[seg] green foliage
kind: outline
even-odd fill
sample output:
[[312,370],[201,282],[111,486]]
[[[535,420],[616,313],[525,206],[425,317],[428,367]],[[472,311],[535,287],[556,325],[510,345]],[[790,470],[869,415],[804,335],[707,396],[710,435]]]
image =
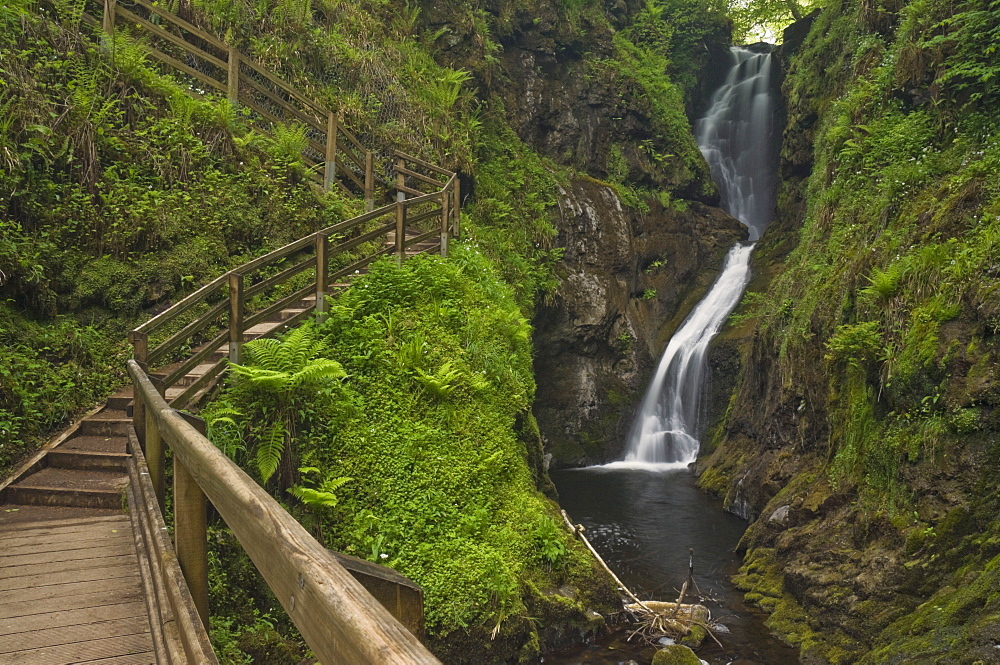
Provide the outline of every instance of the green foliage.
[[543,515],[536,525],[532,535],[538,548],[541,559],[551,565],[559,565],[567,554],[565,538],[559,523],[549,515]]
[[330,478],[318,480],[315,478],[321,474],[321,470],[316,467],[301,467],[297,469],[303,478],[303,483],[289,488],[289,492],[307,506],[329,508],[334,507],[339,503],[335,493],[339,488],[354,479],[346,477]]
[[846,324],[839,326],[834,334],[826,344],[829,353],[826,357],[830,361],[841,362],[854,367],[863,367],[877,356],[882,348],[882,335],[879,329],[879,323],[874,321],[855,324]]
[[558,284],[553,267],[561,257],[562,250],[553,246],[556,233],[552,216],[556,209],[557,169],[528,148],[494,111],[486,116],[482,143],[478,152],[477,196],[467,210],[471,219],[470,237],[495,262],[505,281],[514,287],[522,312],[531,313],[538,293],[551,294]]
[[821,0],[728,0],[728,15],[733,21],[733,39],[735,43],[749,43],[758,41],[779,42],[782,30],[794,21],[800,19],[816,8],[827,4]]
[[[649,173],[660,172],[666,175],[659,184],[701,195],[709,194],[713,187],[707,167],[693,138],[684,105],[684,91],[670,77],[673,28],[661,18],[660,5],[651,3],[636,18],[634,25],[615,34],[613,41],[615,48],[613,57],[592,60],[587,64],[622,100],[631,99],[651,120],[650,131],[654,138],[643,140],[641,153],[646,155],[649,163],[645,168]],[[621,164],[615,163],[613,151],[609,156],[608,171],[617,175],[621,170]]]
[[[830,440],[831,477],[873,502],[885,502],[898,511],[912,499],[907,482],[984,430],[979,405],[995,399],[971,368],[983,366],[999,307],[992,305],[1000,286],[993,272],[1000,235],[1000,191],[995,176],[1000,169],[997,114],[985,111],[984,100],[996,95],[992,76],[970,76],[968,67],[993,65],[982,55],[988,47],[968,30],[985,16],[965,13],[996,10],[987,3],[953,5],[939,0],[915,0],[899,5],[898,15],[879,3],[832,6],[822,15],[791,65],[786,82],[792,127],[811,114],[817,118],[812,175],[802,187],[808,203],[795,246],[765,295],[744,309],[754,315],[763,342],[778,358],[779,384],[796,395],[812,393]],[[819,371],[813,359],[822,354],[830,361]],[[979,55],[958,46],[978,43]]]
[[[337,503],[294,507],[330,547],[389,565],[415,580],[424,588],[428,629],[436,645],[457,632],[472,632],[491,645],[488,635],[500,624],[503,630],[532,630],[523,598],[527,579],[549,587],[572,575],[587,575],[591,564],[565,532],[536,526],[558,518],[551,504],[535,490],[524,447],[514,427],[533,399],[530,329],[510,289],[499,278],[490,258],[477,248],[459,243],[452,246],[450,259],[418,256],[397,267],[392,259],[377,262],[335,301],[321,323],[309,325],[308,339],[323,342],[322,356],[338,358],[347,374],[339,402],[312,398],[295,409],[310,409],[309,427],[299,427],[292,455],[302,462],[303,486],[326,492],[318,479],[354,478],[353,482],[329,488]],[[237,377],[209,412],[236,407],[247,423],[272,421],[265,401],[247,399],[245,378]],[[296,490],[308,500],[321,496]]]
[[160,74],[139,46],[120,34],[103,49],[77,31],[82,3],[66,1],[49,5],[17,2],[0,8],[0,26],[17,26],[0,31],[0,282],[4,304],[0,361],[11,374],[0,383],[0,417],[12,442],[2,454],[4,467],[80,409],[91,405],[124,382],[125,333],[153,309],[247,258],[340,219],[345,205],[333,194],[318,198],[272,142],[255,141],[236,120],[233,105],[192,99],[178,83]]
[[[319,415],[318,409],[336,402],[340,396],[339,381],[347,376],[340,362],[322,356],[329,352],[329,345],[318,336],[315,325],[307,323],[287,333],[279,339],[259,339],[245,344],[242,348],[247,360],[245,364],[230,363],[230,370],[233,377],[232,400],[205,411],[205,418],[211,423],[214,440],[223,451],[239,453],[251,447],[256,470],[263,483],[267,483],[277,471],[297,434],[313,426]],[[287,470],[278,484],[287,487],[291,481],[291,471]]]

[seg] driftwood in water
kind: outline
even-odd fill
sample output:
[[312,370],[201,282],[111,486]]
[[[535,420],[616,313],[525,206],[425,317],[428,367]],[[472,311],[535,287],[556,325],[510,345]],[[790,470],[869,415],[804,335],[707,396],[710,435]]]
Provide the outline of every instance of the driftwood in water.
[[624,609],[634,615],[639,620],[640,626],[631,636],[642,633],[650,642],[664,636],[680,637],[690,634],[693,626],[699,626],[718,643],[710,628],[711,614],[708,608],[699,604],[687,604],[683,603],[689,584],[693,582],[693,549],[689,564],[689,578],[684,584],[676,601],[642,601],[619,579],[595,549],[583,533],[585,529],[581,524],[574,525],[564,509],[561,513],[569,529],[588,549],[603,568],[612,578],[624,594],[634,602],[625,604]]

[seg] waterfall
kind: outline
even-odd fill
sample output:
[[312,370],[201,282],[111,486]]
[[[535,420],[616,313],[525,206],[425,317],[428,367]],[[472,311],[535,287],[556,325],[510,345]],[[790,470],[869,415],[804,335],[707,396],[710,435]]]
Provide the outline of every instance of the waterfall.
[[[688,316],[668,343],[630,431],[624,459],[607,466],[665,469],[685,467],[696,459],[700,445],[702,401],[708,345],[739,301],[749,277],[749,260],[753,245],[738,244],[730,250],[721,273],[709,292]],[[721,194],[721,207],[748,227],[751,241],[756,241],[772,218],[775,202],[776,175],[774,111],[770,80],[772,66],[771,55],[734,47],[731,51],[731,67],[725,82],[713,96],[707,113],[695,126],[696,138]]]

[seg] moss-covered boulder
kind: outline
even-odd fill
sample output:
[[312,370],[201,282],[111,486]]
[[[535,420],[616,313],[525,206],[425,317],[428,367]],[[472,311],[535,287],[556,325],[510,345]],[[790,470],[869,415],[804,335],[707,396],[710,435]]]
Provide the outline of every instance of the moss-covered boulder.
[[701,661],[698,657],[689,647],[681,645],[670,645],[657,652],[652,661],[652,665],[701,665]]

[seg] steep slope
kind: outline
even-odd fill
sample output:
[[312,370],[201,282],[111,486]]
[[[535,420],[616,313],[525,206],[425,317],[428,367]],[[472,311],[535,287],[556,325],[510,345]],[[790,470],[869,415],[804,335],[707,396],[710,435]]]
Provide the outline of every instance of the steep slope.
[[835,1],[814,19],[801,48],[786,47],[788,123],[784,139],[779,218],[764,237],[756,265],[758,277],[722,342],[738,350],[739,373],[707,458],[700,463],[702,484],[724,495],[730,509],[755,520],[742,541],[747,561],[738,581],[753,599],[772,612],[769,625],[802,650],[803,663],[987,663],[1000,659],[1000,599],[996,596],[1000,526],[995,485],[1000,463],[1000,376],[998,372],[1000,293],[1000,164],[998,67],[994,52],[1000,16],[998,3],[916,1],[887,4]]

